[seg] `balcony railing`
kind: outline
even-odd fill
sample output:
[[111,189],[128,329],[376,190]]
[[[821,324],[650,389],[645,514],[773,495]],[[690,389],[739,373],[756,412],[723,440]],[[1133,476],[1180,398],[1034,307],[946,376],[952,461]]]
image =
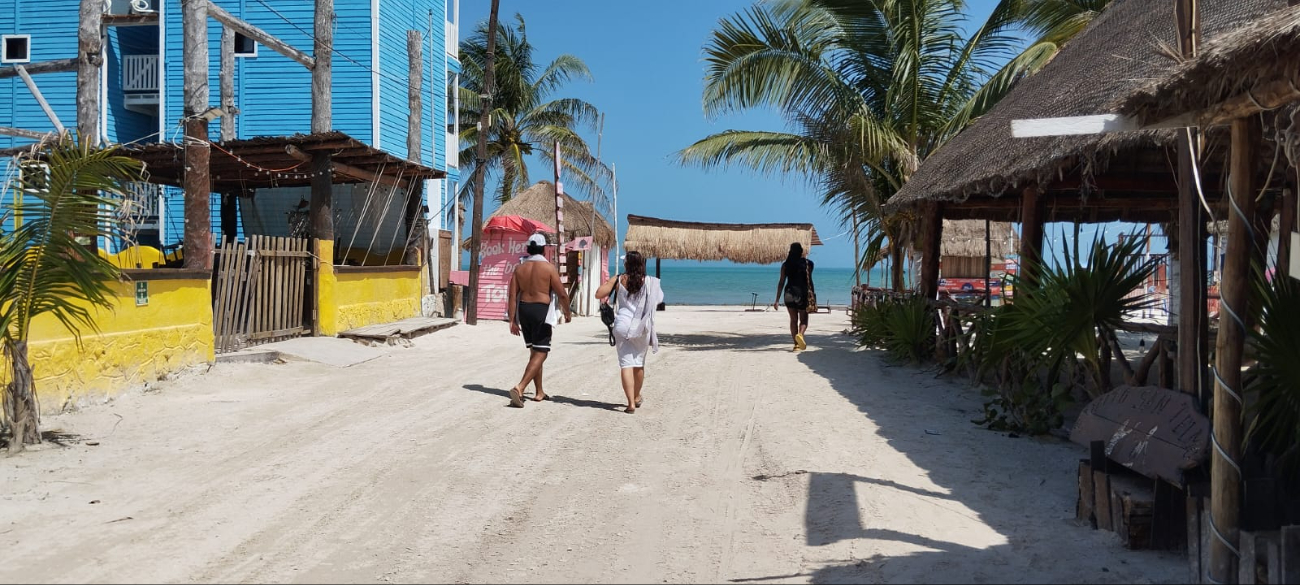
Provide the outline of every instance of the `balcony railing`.
[[459,41],[458,32],[458,25],[447,21],[445,31],[445,45],[447,55],[458,60],[458,45]]
[[122,60],[123,86],[123,91],[143,93],[159,91],[159,59],[157,55],[125,55]]

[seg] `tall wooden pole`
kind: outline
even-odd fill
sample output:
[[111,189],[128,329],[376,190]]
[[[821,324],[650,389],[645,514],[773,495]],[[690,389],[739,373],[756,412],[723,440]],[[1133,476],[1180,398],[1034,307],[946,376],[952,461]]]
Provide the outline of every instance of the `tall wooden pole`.
[[185,171],[183,180],[184,192],[184,231],[183,248],[185,269],[211,270],[213,253],[211,214],[210,146],[208,134],[208,121],[201,117],[209,108],[209,58],[207,24],[207,0],[182,0],[183,59],[184,69],[183,83],[185,143],[184,147]]
[[468,297],[464,300],[466,309],[466,324],[477,325],[477,300],[479,288],[479,278],[483,215],[483,204],[486,176],[487,152],[487,141],[491,126],[492,95],[494,90],[495,72],[495,57],[499,4],[499,0],[492,0],[489,19],[482,104],[479,124],[474,185],[475,192],[471,245],[471,252]]
[[919,292],[924,299],[932,300],[937,297],[940,268],[940,258],[942,246],[942,209],[940,203],[929,203],[922,208],[924,213],[922,233],[922,262]]
[[992,264],[991,259],[991,220],[985,219],[985,240],[986,245],[985,254],[985,307],[991,307],[991,268]]
[[1247,331],[1245,320],[1250,313],[1251,265],[1255,226],[1254,157],[1260,130],[1257,118],[1233,120],[1231,128],[1229,228],[1221,288],[1221,315],[1216,351],[1211,473],[1211,513],[1213,522],[1210,552],[1210,578],[1221,583],[1230,583],[1237,575],[1242,476],[1241,471],[1243,412],[1242,362]]
[[80,139],[97,145],[100,141],[100,122],[102,105],[100,100],[101,70],[103,63],[103,19],[105,2],[98,0],[81,0],[79,13],[77,76],[77,129]]
[[[315,0],[314,25],[315,30],[314,61],[312,72],[312,112],[311,127],[312,133],[324,133],[332,130],[332,54],[334,19],[333,0]],[[316,151],[312,153],[311,205],[310,209],[312,236],[320,241],[333,243],[334,231],[332,212],[332,169],[331,158],[328,152]]]
[[[423,40],[421,32],[417,30],[409,30],[408,35],[408,129],[407,140],[408,160],[422,164],[422,107],[423,71],[422,54]],[[423,185],[422,183],[408,193],[405,221],[408,234],[406,250],[407,262],[412,264],[416,262],[413,252],[417,250],[426,250],[424,224],[421,212],[423,196]],[[419,262],[426,261],[420,257]]]
[[220,120],[220,138],[222,142],[230,141],[236,139],[235,121],[233,113],[234,107],[235,31],[228,26],[223,25],[220,50],[220,70],[219,74],[220,92],[220,103],[224,113]]
[[1020,257],[1020,274],[1022,279],[1027,285],[1036,280],[1042,258],[1042,254],[1044,230],[1044,210],[1039,191],[1036,185],[1024,187],[1021,197],[1021,219],[1022,225]]
[[862,284],[861,273],[862,261],[860,243],[858,211],[855,207],[852,213],[852,224],[854,243],[854,256],[855,266],[854,270],[855,282],[855,288],[860,289]]
[[[1179,273],[1178,358],[1179,385],[1182,391],[1196,395],[1201,404],[1205,404],[1205,364],[1208,354],[1208,319],[1206,303],[1206,288],[1207,284],[1205,248],[1206,232],[1203,210],[1195,184],[1196,180],[1193,170],[1199,138],[1195,129],[1188,129],[1180,138],[1178,146],[1179,188],[1178,251]],[[1177,0],[1176,15],[1182,55],[1190,59],[1196,55],[1200,34],[1200,19],[1196,0]]]

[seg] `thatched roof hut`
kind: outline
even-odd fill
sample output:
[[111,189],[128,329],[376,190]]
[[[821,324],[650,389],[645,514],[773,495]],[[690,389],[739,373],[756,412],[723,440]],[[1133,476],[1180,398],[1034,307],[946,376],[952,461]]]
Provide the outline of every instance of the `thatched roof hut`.
[[989,225],[989,250],[986,249],[986,239],[985,222],[981,220],[944,220],[941,247],[941,256],[950,257],[965,257],[984,258],[987,251],[991,251],[992,258],[1004,258],[1016,252],[1018,245],[1017,236],[1011,224],[1004,222],[994,222]]
[[[547,181],[539,181],[516,195],[485,219],[485,223],[493,217],[509,215],[521,216],[544,224],[553,230],[555,226],[555,200],[554,183]],[[593,211],[591,202],[577,200],[566,194],[564,196],[565,222],[564,240],[568,242],[576,238],[592,236],[592,223]],[[613,248],[615,239],[613,226],[598,212],[595,216],[595,244],[603,249],[608,250]],[[466,238],[461,245],[468,250],[470,240]]]
[[[1249,100],[1259,100],[1266,109],[1275,106],[1269,98],[1293,102],[1300,94],[1300,73],[1294,65],[1300,62],[1300,6],[1283,8],[1206,42],[1195,59],[1177,65],[1169,74],[1142,87],[1116,104],[1121,113],[1135,116],[1147,123],[1170,118],[1183,113],[1204,111],[1235,97],[1244,96]],[[1270,86],[1279,91],[1269,93]]]
[[[1116,0],[1037,73],[1022,80],[997,106],[930,156],[887,206],[893,212],[927,201],[945,202],[944,217],[1018,221],[1020,188],[1035,185],[1042,190],[1050,220],[1089,222],[1120,220],[1155,222],[1172,219],[1177,204],[1168,148],[1179,133],[1172,130],[1013,139],[1010,122],[1017,120],[1092,115],[1113,111],[1113,105],[1141,84],[1166,76],[1174,62],[1161,56],[1162,48],[1176,47],[1178,38],[1172,9],[1153,7],[1149,0]],[[1202,38],[1213,39],[1287,5],[1285,0],[1218,0],[1201,2]],[[1207,176],[1206,184],[1212,198],[1217,196],[1217,176]],[[1217,168],[1218,161],[1206,161],[1203,168]],[[998,201],[1007,192],[1015,196]]]
[[628,215],[629,228],[623,245],[626,250],[637,251],[647,257],[668,259],[705,260],[729,260],[740,263],[759,263],[766,264],[780,262],[786,258],[791,243],[800,242],[806,251],[812,246],[823,245],[812,224],[777,223],[759,224],[735,224],[676,221],[633,215]]

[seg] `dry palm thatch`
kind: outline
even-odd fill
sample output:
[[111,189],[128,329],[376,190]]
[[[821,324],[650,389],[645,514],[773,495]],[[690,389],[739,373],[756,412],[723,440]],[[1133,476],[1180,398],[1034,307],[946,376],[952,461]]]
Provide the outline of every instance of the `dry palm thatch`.
[[1271,82],[1290,83],[1290,88],[1298,88],[1300,76],[1294,65],[1300,61],[1300,7],[1287,7],[1245,24],[1230,32],[1208,40],[1195,59],[1181,63],[1167,75],[1140,88],[1117,103],[1118,110],[1146,121],[1162,120],[1179,114],[1207,109],[1232,97],[1245,94]]
[[[1178,134],[1172,130],[1052,137],[1012,138],[1012,120],[1092,115],[1113,111],[1113,105],[1140,86],[1168,75],[1175,63],[1163,54],[1178,43],[1173,10],[1156,8],[1149,0],[1115,0],[1093,23],[1063,47],[1056,57],[1038,72],[1026,78],[993,109],[929,157],[886,207],[892,212],[925,201],[964,201],[973,196],[998,197],[1014,188],[1034,184],[1046,185],[1070,169],[1080,169],[1085,176],[1101,172],[1118,153],[1171,144]],[[1286,6],[1286,0],[1216,0],[1201,2],[1203,37],[1210,40]]]
[[[554,184],[548,181],[540,181],[520,192],[490,215],[487,219],[500,216],[519,216],[542,223],[554,230],[556,215]],[[587,201],[578,201],[566,194],[564,194],[564,207],[565,241],[592,235],[592,204]],[[615,237],[613,227],[603,216],[595,213],[595,244],[606,250],[613,248]],[[470,240],[466,238],[461,245],[468,250]]]
[[704,260],[729,260],[740,263],[756,263],[767,264],[781,262],[787,257],[791,243],[799,242],[807,251],[812,246],[822,244],[812,224],[734,224],[675,221],[634,215],[628,215],[629,227],[624,246],[626,250],[640,252],[643,256],[667,259]]
[[[948,256],[984,258],[986,254],[986,241],[985,222],[981,220],[944,220],[941,247],[941,256]],[[994,258],[1003,258],[1016,252],[1018,239],[1010,223],[1002,222],[991,222],[989,226],[989,236],[991,253]]]

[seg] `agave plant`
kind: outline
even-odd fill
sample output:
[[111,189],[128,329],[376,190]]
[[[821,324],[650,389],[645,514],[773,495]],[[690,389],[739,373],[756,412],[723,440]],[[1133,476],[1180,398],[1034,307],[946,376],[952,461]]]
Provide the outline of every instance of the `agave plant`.
[[911,295],[903,298],[882,300],[873,307],[865,307],[858,310],[854,318],[854,328],[861,346],[883,349],[896,359],[919,363],[934,351],[935,337],[933,314],[925,298],[918,295]]
[[0,342],[12,373],[3,393],[4,420],[10,428],[9,451],[21,451],[25,445],[40,442],[39,412],[27,346],[33,320],[44,313],[56,319],[79,340],[82,329],[96,329],[91,309],[110,306],[110,283],[120,275],[116,267],[98,255],[95,247],[82,243],[116,235],[113,210],[128,192],[128,183],[142,180],[142,166],[138,161],[115,154],[114,150],[93,148],[90,141],[77,142],[67,139],[44,146],[18,164],[25,170],[12,188],[23,197],[23,221],[12,232],[0,234]]
[[1270,284],[1262,276],[1256,277],[1256,287],[1261,301],[1259,330],[1251,332],[1256,363],[1251,369],[1248,390],[1258,397],[1249,414],[1252,421],[1247,434],[1247,442],[1252,442],[1281,459],[1293,469],[1300,463],[1300,282],[1288,277],[1277,278]]

